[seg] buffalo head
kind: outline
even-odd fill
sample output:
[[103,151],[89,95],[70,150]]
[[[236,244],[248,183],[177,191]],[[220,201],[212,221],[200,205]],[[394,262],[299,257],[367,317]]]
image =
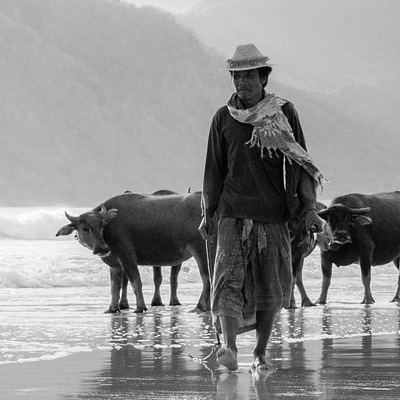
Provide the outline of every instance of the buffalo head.
[[[293,259],[297,257],[297,255],[306,257],[311,254],[318,242],[319,234],[317,234],[315,239],[313,231],[307,230],[306,225],[306,211],[302,210],[304,208],[298,200],[297,203],[297,209],[293,212],[288,224],[290,235],[292,251],[292,255]],[[326,209],[326,205],[318,201],[316,203],[316,208],[317,212]]]
[[318,212],[319,216],[327,222],[324,225],[324,233],[328,235],[331,240],[329,246],[329,250],[338,250],[341,245],[352,242],[350,231],[352,227],[354,227],[371,224],[372,222],[371,218],[367,215],[370,211],[370,207],[356,208],[351,208],[338,203],[330,206],[328,208]]
[[117,210],[115,209],[106,210],[105,206],[102,204],[99,211],[95,210],[82,214],[77,217],[72,216],[65,212],[66,217],[70,222],[70,224],[64,226],[57,232],[56,236],[64,235],[68,235],[75,231],[76,231],[76,237],[81,244],[93,251],[93,254],[103,257],[107,256],[110,251],[108,244],[104,241],[103,234],[103,227],[112,219],[117,216]]

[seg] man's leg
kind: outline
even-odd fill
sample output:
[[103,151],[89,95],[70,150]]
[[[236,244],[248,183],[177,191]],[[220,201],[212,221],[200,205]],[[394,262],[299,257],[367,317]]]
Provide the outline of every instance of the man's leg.
[[242,289],[247,265],[244,261],[244,252],[247,256],[247,250],[241,241],[241,222],[233,218],[220,218],[218,225],[218,238],[215,265],[212,289],[212,312],[214,316],[218,315],[219,320],[224,339],[224,346],[217,353],[217,362],[232,371],[238,370],[236,338],[239,326],[239,317],[235,318],[231,316],[223,315],[219,315],[225,310],[229,310],[230,315],[239,315],[243,305],[243,300]]
[[257,316],[256,339],[256,345],[253,351],[253,359],[252,368],[263,369],[276,369],[275,365],[268,361],[266,357],[266,351],[268,343],[272,330],[273,325],[277,310],[271,309],[272,310],[257,311],[256,318]]
[[217,358],[217,362],[221,365],[225,366],[228,370],[234,371],[238,369],[237,356],[238,349],[237,351],[236,339],[238,330],[239,322],[238,320],[232,317],[228,316],[220,316],[221,327],[224,338],[225,347],[222,347],[216,354]]

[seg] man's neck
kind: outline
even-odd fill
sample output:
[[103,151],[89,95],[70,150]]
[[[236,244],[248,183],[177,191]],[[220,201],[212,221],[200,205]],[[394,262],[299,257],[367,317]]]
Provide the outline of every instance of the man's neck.
[[240,101],[244,109],[247,109],[253,107],[261,101],[265,96],[264,90],[263,89],[259,96],[258,96],[253,99],[252,99],[249,101],[239,98]]

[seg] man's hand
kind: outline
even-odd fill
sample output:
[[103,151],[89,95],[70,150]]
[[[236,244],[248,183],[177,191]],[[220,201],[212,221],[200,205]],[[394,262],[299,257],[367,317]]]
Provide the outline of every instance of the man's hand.
[[320,232],[322,231],[323,221],[318,215],[315,209],[310,209],[306,211],[305,218],[305,223],[307,232]]
[[198,229],[199,232],[203,238],[203,239],[212,243],[213,239],[212,234],[214,226],[214,223],[212,218],[208,218],[204,217],[203,218],[200,225]]

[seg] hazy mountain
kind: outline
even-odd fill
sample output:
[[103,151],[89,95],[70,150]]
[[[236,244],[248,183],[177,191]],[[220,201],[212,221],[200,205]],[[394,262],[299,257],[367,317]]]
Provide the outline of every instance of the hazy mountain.
[[293,86],[320,91],[334,91],[353,83],[386,86],[400,88],[400,79],[397,68],[400,55],[398,40],[400,33],[399,17],[400,13],[400,3],[396,0],[386,0],[382,2],[375,0],[248,0],[202,0],[194,9],[180,16],[179,20],[192,29],[205,44],[215,47],[225,57],[231,56],[237,44],[253,42],[267,53],[274,64],[281,80]]
[[179,25],[168,14],[149,9],[99,0],[30,0],[13,1],[3,0],[0,4],[0,90],[2,94],[0,106],[2,141],[0,159],[0,205],[69,203],[80,204],[95,204],[126,189],[143,192],[166,188],[184,192],[189,187],[200,189],[206,142],[211,115],[227,96],[217,68],[220,61],[213,53],[205,51],[194,37]]
[[[239,41],[234,29],[223,28],[224,22],[239,18],[240,11],[248,29],[253,26],[239,3],[214,1],[202,5],[197,14],[186,14],[185,27],[169,14],[150,8],[140,8],[124,3],[101,0],[1,0],[0,5],[0,129],[2,141],[0,148],[0,205],[68,204],[93,206],[106,199],[127,189],[140,192],[150,192],[164,187],[182,192],[189,187],[200,190],[209,124],[214,111],[225,102],[231,91],[229,73],[218,71]],[[396,189],[400,178],[398,126],[399,122],[397,84],[393,77],[392,85],[354,80],[352,85],[339,85],[329,94],[307,88],[307,78],[294,85],[295,79],[282,79],[277,66],[271,77],[271,90],[293,101],[299,112],[311,154],[331,181],[325,188],[324,199],[349,191],[368,191]],[[386,70],[383,78],[377,69],[376,80],[392,79]],[[221,51],[222,45],[210,48],[217,43],[226,43],[226,51]],[[291,33],[279,33],[290,41]],[[333,74],[332,82],[341,81]],[[309,72],[311,81],[313,70],[311,64]],[[218,7],[223,7],[223,18]],[[292,57],[301,54],[301,48]],[[315,67],[315,76],[321,72]]]

